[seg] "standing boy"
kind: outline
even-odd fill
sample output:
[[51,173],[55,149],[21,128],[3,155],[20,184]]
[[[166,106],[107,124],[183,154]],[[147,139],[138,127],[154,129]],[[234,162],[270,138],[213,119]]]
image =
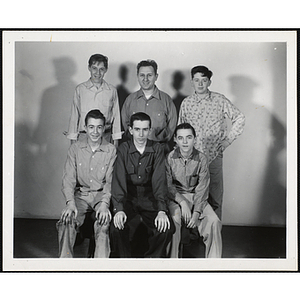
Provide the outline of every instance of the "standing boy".
[[86,217],[87,213],[95,211],[96,220],[94,224],[94,232],[96,247],[94,257],[99,258],[108,258],[110,253],[109,237],[108,233],[111,216],[109,209],[111,194],[111,183],[113,167],[116,156],[116,150],[115,146],[109,143],[102,137],[105,129],[105,118],[99,110],[92,110],[85,116],[85,123],[86,137],[72,144],[68,152],[67,160],[65,164],[63,178],[63,186],[62,191],[65,197],[66,205],[62,212],[61,217],[57,224],[59,244],[59,257],[64,258],[73,257],[73,248],[77,234]]
[[71,109],[71,113],[68,132],[66,134],[68,139],[69,139],[73,142],[85,135],[84,120],[87,112],[93,109],[99,109],[105,117],[106,123],[104,130],[104,137],[107,141],[117,145],[117,141],[121,138],[121,129],[119,105],[117,92],[115,87],[105,81],[104,77],[108,69],[108,58],[101,54],[93,54],[88,61],[88,69],[90,73],[90,79],[87,81],[80,84],[76,87],[73,101]]
[[165,144],[165,151],[168,152],[167,142],[172,138],[177,121],[177,117],[176,108],[170,96],[157,88],[155,83],[158,78],[157,68],[158,69],[157,63],[153,60],[142,60],[137,66],[137,76],[140,87],[140,90],[129,95],[125,101],[121,112],[122,122],[125,131],[129,129],[131,115],[138,112],[144,112],[150,116],[152,124],[152,128],[148,138],[151,140],[160,142]]
[[[209,202],[220,219],[222,215],[223,189],[223,153],[228,146],[242,133],[245,123],[245,117],[224,95],[214,92],[212,92],[208,89],[211,83],[212,72],[206,66],[197,66],[191,69],[191,82],[195,92],[190,96],[184,99],[181,105],[179,115],[178,124],[183,123],[190,123],[194,128],[197,134],[197,140],[195,144],[195,148],[204,153],[208,158],[210,177],[209,198]],[[232,127],[228,133],[227,130],[226,117],[232,121]]]
[[178,147],[171,151],[167,157],[166,163],[167,181],[170,201],[169,206],[170,213],[175,224],[176,231],[172,239],[170,258],[178,258],[178,250],[181,237],[181,227],[183,222],[186,227],[191,229],[197,227],[201,237],[202,235],[206,248],[205,257],[210,258],[220,258],[222,253],[221,222],[207,201],[209,192],[209,173],[207,159],[205,155],[194,148],[196,137],[195,129],[188,123],[182,123],[175,128],[174,139]]
[[130,238],[132,234],[130,226],[136,215],[139,215],[148,229],[149,236],[148,240],[149,246],[148,250],[144,256],[148,258],[157,258],[166,257],[166,247],[170,241],[174,230],[173,222],[169,218],[167,214],[167,188],[166,183],[165,160],[163,146],[148,139],[151,131],[151,117],[142,112],[131,115],[129,126],[129,131],[133,138],[122,143],[118,148],[116,161],[113,174],[112,189],[112,199],[114,216],[111,225],[111,233],[112,253],[114,257],[131,257]]

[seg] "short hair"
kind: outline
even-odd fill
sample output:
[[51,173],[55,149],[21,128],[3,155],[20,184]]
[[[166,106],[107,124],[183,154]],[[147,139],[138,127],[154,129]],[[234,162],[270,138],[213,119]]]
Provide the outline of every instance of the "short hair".
[[98,62],[99,63],[103,62],[104,65],[107,70],[108,68],[108,57],[105,56],[101,54],[95,54],[93,55],[89,58],[88,65],[90,67],[94,64]]
[[148,59],[146,60],[140,61],[137,66],[137,74],[139,73],[139,69],[142,67],[146,67],[149,66],[153,67],[155,74],[156,76],[157,74],[158,66],[156,62],[154,60]]
[[194,128],[191,124],[187,123],[182,123],[178,125],[177,126],[175,129],[174,133],[174,137],[178,136],[177,135],[178,130],[183,129],[191,129],[192,133],[194,136],[195,137],[196,137],[196,133]]
[[206,67],[204,66],[196,66],[191,69],[191,76],[193,80],[195,74],[197,73],[201,73],[202,74],[210,79],[211,79],[211,78],[213,74],[213,72]]
[[86,116],[85,119],[85,124],[87,127],[88,121],[90,118],[99,119],[103,120],[104,126],[106,121],[106,120],[104,115],[99,111],[101,110],[96,109],[89,111]]
[[149,128],[151,128],[151,119],[149,115],[143,112],[138,112],[134,114],[130,117],[130,121],[129,125],[132,129],[133,127],[134,120],[135,121],[149,121]]

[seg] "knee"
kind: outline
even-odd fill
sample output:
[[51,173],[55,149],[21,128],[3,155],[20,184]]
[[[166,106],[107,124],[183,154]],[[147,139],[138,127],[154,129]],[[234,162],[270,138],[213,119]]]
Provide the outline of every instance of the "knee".
[[94,227],[95,235],[97,232],[101,233],[108,234],[110,228],[110,224],[108,223],[106,223],[102,225],[99,224],[98,221],[95,221],[94,223]]

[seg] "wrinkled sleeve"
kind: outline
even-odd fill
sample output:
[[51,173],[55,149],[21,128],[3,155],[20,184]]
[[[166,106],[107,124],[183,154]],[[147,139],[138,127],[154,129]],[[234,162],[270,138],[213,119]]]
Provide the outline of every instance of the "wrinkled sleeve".
[[117,155],[117,157],[115,163],[113,171],[112,182],[112,194],[113,212],[116,213],[124,210],[124,204],[126,200],[127,194],[127,180],[124,156],[120,148],[122,145],[118,148]]
[[121,112],[122,124],[125,132],[127,131],[129,126],[130,116],[128,112],[131,99],[129,95],[124,102]]
[[121,119],[120,115],[119,102],[118,95],[116,89],[114,89],[113,94],[113,121],[112,136],[113,140],[116,140],[121,139],[122,135],[121,130]]
[[65,163],[62,182],[62,192],[65,198],[66,202],[73,200],[75,200],[74,196],[76,185],[76,173],[77,168],[75,150],[76,145],[74,144],[68,149],[67,159]]
[[227,99],[225,97],[224,108],[224,112],[229,119],[231,120],[232,124],[232,125],[231,129],[226,138],[226,139],[230,144],[240,135],[241,135],[244,129],[245,123],[245,117],[243,113]]
[[186,102],[184,99],[181,104],[179,112],[177,125],[182,124],[180,123],[185,123],[186,121],[185,115],[186,113],[185,109],[186,110],[185,106]]
[[177,191],[176,187],[173,183],[173,174],[172,169],[170,165],[169,156],[168,157],[165,161],[166,169],[166,173],[168,192],[168,198],[178,203],[179,204],[183,201],[185,201],[185,198]]
[[208,161],[207,156],[203,155],[201,156],[200,157],[200,166],[198,176],[198,183],[195,189],[194,204],[194,211],[198,212],[201,214],[206,206],[208,202],[207,201],[209,194],[209,188],[210,178],[208,165]]
[[177,113],[176,108],[171,98],[169,100],[169,104],[168,121],[168,131],[166,139],[167,141],[171,140],[175,130],[177,123]]
[[103,187],[103,195],[101,201],[106,203],[109,207],[111,198],[112,179],[113,169],[116,158],[116,149],[114,148],[112,148],[112,152],[109,161],[105,177],[105,183]]
[[69,126],[67,136],[67,138],[73,140],[77,140],[78,134],[78,130],[80,115],[80,96],[79,89],[80,88],[76,87],[72,104],[71,109],[71,114],[69,122]]
[[163,147],[161,144],[156,144],[155,151],[156,151],[154,161],[153,167],[152,182],[152,187],[154,196],[157,202],[158,208],[159,211],[163,211],[167,212],[167,183],[166,176],[165,161],[165,157]]

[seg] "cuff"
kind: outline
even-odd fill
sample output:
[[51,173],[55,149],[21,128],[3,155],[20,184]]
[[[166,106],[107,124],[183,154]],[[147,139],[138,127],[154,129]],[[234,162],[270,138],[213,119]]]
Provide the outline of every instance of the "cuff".
[[113,140],[117,140],[122,138],[122,133],[123,135],[124,131],[118,133],[114,133],[112,134],[112,138]]
[[78,134],[79,133],[67,133],[66,137],[71,140],[77,140]]

